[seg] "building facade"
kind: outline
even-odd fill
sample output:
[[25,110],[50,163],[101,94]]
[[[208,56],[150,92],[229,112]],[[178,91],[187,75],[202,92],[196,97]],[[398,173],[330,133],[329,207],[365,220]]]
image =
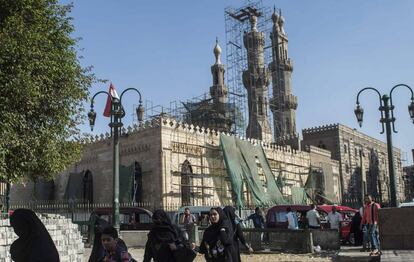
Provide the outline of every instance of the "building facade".
[[[388,168],[387,147],[385,143],[346,126],[341,124],[334,124],[319,127],[304,129],[302,132],[303,138],[302,142],[304,146],[311,145],[328,150],[332,153],[332,158],[339,161],[340,181],[342,198],[347,199],[360,199],[364,193],[370,194],[383,203],[388,203],[390,194],[390,188]],[[394,154],[398,195],[399,199],[404,199],[404,188],[401,155],[401,150],[394,148]]]
[[[413,165],[404,167],[403,170],[404,174],[403,176],[404,182],[405,196],[405,200],[408,201],[414,201],[414,163]],[[414,162],[414,149],[412,149],[412,154],[413,160]]]
[[[220,135],[230,135],[219,131],[178,122],[172,119],[161,116],[141,127],[136,126],[128,128],[120,138],[121,190],[121,202],[131,201],[149,203],[153,206],[186,205],[218,205],[233,204],[233,199],[231,185],[226,169],[220,145]],[[85,142],[85,149],[81,161],[75,164],[70,168],[55,178],[53,182],[54,186],[47,189],[54,192],[42,196],[53,195],[55,200],[77,200],[92,201],[96,203],[111,203],[113,190],[112,177],[112,140],[108,134],[103,134]],[[261,144],[276,180],[283,180],[282,193],[288,200],[292,193],[292,188],[304,187],[313,166],[317,168],[326,165],[330,166],[330,174],[338,179],[326,180],[326,187],[339,188],[339,162],[331,160],[329,151],[314,147],[310,147],[308,151],[297,151],[287,146],[284,147],[249,138],[248,142],[254,145]],[[33,199],[34,194],[33,183],[29,183],[25,185],[13,185],[11,199],[13,204]],[[123,186],[126,172],[121,170],[127,170],[128,178],[132,178],[133,182],[127,187]],[[245,199],[250,200],[250,189],[246,187],[243,192]],[[251,201],[247,205],[255,205]],[[129,190],[132,186],[136,190]]]

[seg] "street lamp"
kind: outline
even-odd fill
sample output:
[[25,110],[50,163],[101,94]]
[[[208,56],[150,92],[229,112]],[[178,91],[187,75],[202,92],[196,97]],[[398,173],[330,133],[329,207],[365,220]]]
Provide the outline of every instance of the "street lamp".
[[[360,90],[357,96],[356,105],[354,112],[360,127],[362,127],[363,117],[364,112],[359,102],[359,96],[363,91],[368,90],[373,90],[379,95],[379,99],[380,105],[379,109],[381,113],[381,117],[380,121],[382,125],[382,129],[381,134],[385,133],[384,132],[384,122],[387,140],[388,166],[390,178],[391,207],[392,206],[397,208],[399,200],[397,196],[397,191],[396,182],[394,161],[392,141],[392,132],[397,133],[394,124],[395,120],[393,110],[394,110],[394,106],[392,102],[392,94],[395,88],[402,86],[408,88],[411,92],[411,103],[408,107],[410,117],[414,124],[414,93],[412,89],[407,85],[403,84],[398,84],[393,87],[390,92],[389,97],[387,94],[381,95],[379,91],[372,87],[367,87]],[[392,131],[391,128],[391,122],[392,124]]]
[[122,92],[119,99],[115,97],[111,96],[111,94],[105,91],[100,91],[95,94],[92,98],[90,107],[90,111],[88,114],[89,121],[92,131],[95,124],[96,117],[96,113],[93,108],[94,108],[94,100],[96,96],[102,93],[107,95],[111,100],[111,121],[108,126],[113,130],[112,135],[113,133],[113,219],[114,227],[119,231],[120,227],[119,202],[119,135],[120,129],[123,125],[122,120],[125,114],[122,104],[122,98],[124,94],[128,91],[132,90],[137,92],[139,96],[139,105],[136,111],[139,122],[142,122],[144,117],[144,108],[142,104],[142,100],[141,93],[137,89],[133,88],[128,88]]

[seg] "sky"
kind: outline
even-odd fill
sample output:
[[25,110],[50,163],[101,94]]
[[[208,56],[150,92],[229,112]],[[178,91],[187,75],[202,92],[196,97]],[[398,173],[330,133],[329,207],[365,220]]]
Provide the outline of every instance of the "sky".
[[[263,6],[280,8],[285,19],[285,30],[289,38],[289,56],[293,61],[292,87],[294,95],[298,96],[297,127],[299,133],[304,128],[336,123],[341,123],[385,142],[385,134],[380,134],[381,129],[378,94],[366,92],[361,95],[360,102],[365,111],[363,127],[359,128],[354,113],[356,96],[359,90],[368,86],[375,87],[383,94],[388,94],[394,85],[402,83],[414,87],[414,29],[414,1],[408,0],[335,1],[329,0],[263,0]],[[237,8],[247,3],[245,1],[225,0],[204,1],[184,0],[177,1],[163,0],[121,0],[74,0],[71,15],[75,28],[74,37],[80,37],[79,46],[82,66],[94,66],[93,71],[98,77],[112,82],[119,93],[126,88],[134,87],[140,90],[144,100],[152,101],[156,105],[169,106],[171,101],[185,100],[208,92],[212,82],[210,67],[215,61],[213,50],[217,36],[223,50],[222,61],[226,61],[226,45],[224,9],[229,6]],[[393,135],[394,146],[401,148],[406,160],[403,165],[412,164],[411,150],[414,146],[414,125],[409,116],[407,108],[410,102],[409,89],[399,88],[393,92],[395,123],[398,133]],[[99,112],[93,134],[109,132],[108,120],[99,113],[104,109],[106,98],[101,96],[96,99],[95,109]],[[133,105],[138,103],[138,95],[129,91],[123,103],[128,115],[123,120],[125,125],[132,124]],[[92,95],[99,90],[108,90],[109,83],[96,83],[90,91]],[[87,124],[80,127],[84,132],[91,131]],[[71,1],[61,0],[62,5]]]

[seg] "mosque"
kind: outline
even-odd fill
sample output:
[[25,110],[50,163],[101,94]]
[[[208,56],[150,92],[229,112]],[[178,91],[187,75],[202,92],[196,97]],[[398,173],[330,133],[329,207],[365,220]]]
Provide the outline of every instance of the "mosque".
[[[210,99],[196,104],[187,104],[190,113],[188,118],[179,120],[166,113],[162,113],[143,123],[127,127],[120,133],[120,202],[150,203],[155,206],[162,207],[188,205],[220,205],[231,204],[243,206],[288,203],[307,203],[311,199],[318,202],[331,203],[343,203],[350,199],[361,197],[362,192],[368,192],[385,202],[389,199],[389,177],[387,173],[387,152],[385,143],[341,124],[334,124],[302,130],[302,141],[296,129],[297,97],[292,94],[292,80],[293,63],[288,54],[288,38],[284,28],[285,18],[275,10],[271,16],[271,30],[269,34],[258,29],[258,20],[262,18],[260,10],[250,7],[230,14],[230,18],[248,24],[250,28],[242,33],[242,38],[246,65],[240,76],[247,95],[247,127],[242,135],[231,131],[234,122],[229,101],[229,91],[225,77],[226,67],[221,60],[222,50],[217,40],[214,49],[215,63],[211,66],[212,84],[209,90]],[[11,204],[32,200],[76,200],[94,203],[108,203],[112,202],[113,182],[113,141],[109,133],[83,140],[84,150],[81,160],[49,182],[29,182],[24,185],[12,185]],[[401,156],[400,149],[394,149],[400,197],[403,198]],[[270,39],[271,61],[265,61],[265,40]],[[271,86],[272,96],[268,95]]]

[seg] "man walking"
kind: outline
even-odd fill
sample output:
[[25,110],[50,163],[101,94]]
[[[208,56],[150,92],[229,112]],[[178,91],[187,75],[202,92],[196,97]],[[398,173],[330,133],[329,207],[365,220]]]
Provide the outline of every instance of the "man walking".
[[195,223],[196,223],[196,219],[194,215],[192,214],[191,213],[189,208],[187,206],[184,211],[184,214],[181,220],[181,224],[185,225],[184,226],[184,228],[188,236],[188,241],[189,239],[190,243],[194,242],[193,237],[194,222]]
[[339,230],[340,226],[340,222],[342,221],[342,215],[338,212],[337,211],[337,207],[335,204],[332,208],[332,211],[328,213],[328,215],[327,219],[330,225],[330,228],[333,229]]
[[[255,209],[255,213],[254,213],[247,217],[247,220],[252,220],[255,228],[259,228],[261,229],[265,228],[265,220],[261,210],[259,207],[256,207]],[[261,241],[265,240],[264,237],[264,232],[262,232],[261,235]]]
[[378,229],[377,227],[378,223],[378,215],[380,207],[379,204],[375,203],[370,195],[366,195],[364,199],[365,203],[362,220],[361,223],[360,228],[362,228],[364,224],[365,225],[367,226],[369,238],[370,238],[371,246],[371,256],[376,256],[380,254],[379,248]]
[[316,205],[312,204],[311,205],[311,210],[310,210],[306,213],[306,217],[309,229],[320,229],[320,216],[317,210],[316,209]]
[[255,213],[254,213],[247,217],[247,220],[253,220],[254,227],[257,228],[264,228],[265,224],[265,220],[263,214],[262,216],[262,212],[259,207],[256,207],[255,209]]
[[298,229],[298,220],[296,214],[296,212],[293,212],[291,209],[291,207],[287,207],[287,212],[286,216],[288,223],[288,229],[294,229],[292,230]]

